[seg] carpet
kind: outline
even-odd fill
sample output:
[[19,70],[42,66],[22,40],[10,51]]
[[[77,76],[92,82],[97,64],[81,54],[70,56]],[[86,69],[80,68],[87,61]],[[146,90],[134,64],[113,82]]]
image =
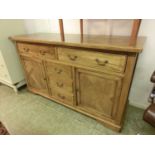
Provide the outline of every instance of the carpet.
[[155,135],[155,129],[149,124],[142,120],[143,116],[144,110],[128,105],[126,110],[125,119],[122,131],[119,133],[111,130],[103,125],[97,121],[80,113],[76,112],[57,103],[35,94],[28,92],[26,88],[21,89],[19,93],[16,95],[12,88],[10,88],[4,85],[0,85],[0,120],[5,126],[8,130],[10,135],[119,135],[140,135]]
[[8,131],[7,130],[2,123],[1,121],[0,124],[0,135],[9,135]]

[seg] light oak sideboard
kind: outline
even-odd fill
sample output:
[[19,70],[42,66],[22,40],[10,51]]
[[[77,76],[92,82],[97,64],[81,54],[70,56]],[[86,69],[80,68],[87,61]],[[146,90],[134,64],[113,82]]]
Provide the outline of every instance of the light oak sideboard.
[[29,35],[10,37],[16,44],[17,50],[22,64],[25,71],[25,75],[27,82],[28,89],[32,92],[41,95],[59,103],[93,118],[104,124],[106,126],[116,131],[120,131],[123,123],[123,117],[128,100],[128,96],[138,54],[142,51],[142,47],[145,39],[143,37],[139,37],[135,45],[130,45],[130,37],[112,36],[102,36],[84,35],[81,41],[80,35],[65,35],[65,41],[61,41],[59,34],[31,34]]

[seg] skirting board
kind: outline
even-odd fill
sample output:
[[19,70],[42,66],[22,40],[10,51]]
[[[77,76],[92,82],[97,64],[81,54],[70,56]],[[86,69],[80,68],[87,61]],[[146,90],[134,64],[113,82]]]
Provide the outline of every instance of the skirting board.
[[149,102],[141,104],[136,103],[129,101],[129,104],[133,106],[144,110],[145,109],[151,104]]
[[26,81],[24,80],[21,81],[16,84],[11,84],[2,80],[0,80],[0,83],[4,84],[12,88],[13,88],[13,89],[17,94],[18,92],[18,88],[19,88],[25,85],[26,83]]

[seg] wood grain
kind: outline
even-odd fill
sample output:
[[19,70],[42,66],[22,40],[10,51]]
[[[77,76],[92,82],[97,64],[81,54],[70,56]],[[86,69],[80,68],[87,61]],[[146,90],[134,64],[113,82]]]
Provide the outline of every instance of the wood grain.
[[62,41],[62,40],[59,34],[56,34],[45,33],[41,34],[30,34],[17,36],[11,37],[9,38],[15,41],[22,42],[28,42],[40,44],[54,45],[59,46],[64,46],[69,47],[67,46],[82,48],[97,49],[102,51],[103,50],[111,50],[114,52],[119,53],[117,52],[129,53],[129,52],[133,53],[141,52],[143,48],[144,40],[145,42],[145,37],[138,37],[135,45],[130,45],[130,37],[128,36],[104,36],[88,35],[84,35],[83,37],[83,41],[81,44],[81,35],[77,34],[66,34],[65,37],[65,41]]
[[139,30],[141,22],[141,19],[136,19],[133,21],[133,25],[130,39],[130,45],[135,45],[137,40]]
[[102,119],[102,116],[105,116],[109,118],[115,119],[116,112],[115,108],[118,106],[114,106],[118,103],[120,93],[121,91],[121,87],[122,83],[121,82],[121,78],[118,77],[105,74],[96,73],[87,71],[88,70],[83,70],[77,69],[76,72],[77,85],[76,86],[78,94],[78,101],[77,106],[79,106],[84,109],[93,114],[96,115],[100,116]]
[[38,92],[41,92],[39,93],[43,95],[45,94],[49,94],[47,84],[47,77],[46,79],[44,68],[41,60],[33,59],[28,58],[30,57],[23,57],[22,55],[22,59],[24,66],[25,72],[28,86],[34,89]]
[[72,74],[72,70],[70,66],[61,65],[56,63],[45,61],[46,74],[47,76],[48,82],[48,86],[50,91],[50,95],[55,98],[59,100],[63,101],[67,104],[69,104],[73,105],[73,83]]
[[105,69],[117,72],[122,72],[123,74],[125,67],[126,63],[126,59],[127,57],[125,55],[101,53],[96,51],[92,51],[80,49],[80,50],[78,49],[58,48],[58,59],[61,61],[66,62],[72,64],[78,64],[84,66],[88,66],[96,69],[97,70],[101,70]]
[[52,46],[43,45],[39,45],[27,43],[17,43],[17,47],[19,51],[19,54],[22,55],[35,57],[39,57],[47,59],[55,59],[56,57],[55,50],[56,50],[54,46],[50,45]]
[[80,19],[80,30],[81,38],[81,42],[83,42],[83,19]]
[[65,41],[64,28],[63,24],[63,20],[61,19],[59,19],[59,25],[61,38],[61,41]]

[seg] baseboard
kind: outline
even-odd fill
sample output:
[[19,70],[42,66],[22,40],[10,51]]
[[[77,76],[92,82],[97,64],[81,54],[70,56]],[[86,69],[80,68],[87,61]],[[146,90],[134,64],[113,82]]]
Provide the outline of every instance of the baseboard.
[[2,80],[0,80],[0,84],[1,83],[10,87],[13,88],[16,93],[18,92],[18,88],[19,88],[26,84],[26,81],[24,80],[19,81],[18,83],[14,84],[9,83]]
[[150,104],[151,103],[140,104],[131,102],[130,100],[129,103],[129,104],[135,107],[142,109],[146,109]]

